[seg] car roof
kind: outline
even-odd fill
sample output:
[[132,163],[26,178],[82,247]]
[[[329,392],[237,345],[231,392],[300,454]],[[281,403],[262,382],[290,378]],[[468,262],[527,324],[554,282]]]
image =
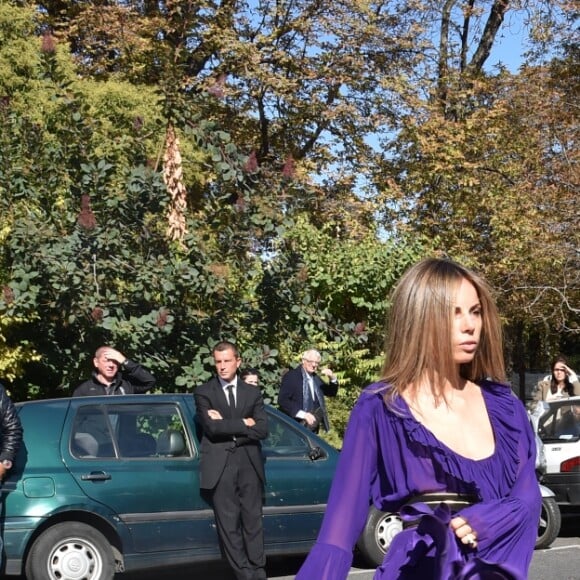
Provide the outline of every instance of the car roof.
[[138,402],[154,399],[163,400],[172,400],[186,398],[192,394],[188,393],[175,393],[134,394],[126,395],[116,395],[113,397],[106,395],[75,397],[70,396],[29,400],[27,401],[16,402],[15,406],[39,405],[60,403],[65,404],[69,404],[72,402],[84,402],[88,401],[95,402],[103,402],[112,403],[111,399],[128,401],[127,400]]
[[556,408],[561,406],[580,405],[580,396],[574,396],[572,397],[559,399],[557,400],[547,401],[550,407],[554,407]]
[[[40,399],[18,402],[14,403],[16,407],[35,405],[42,405],[55,404],[68,405],[74,402],[78,404],[91,402],[112,404],[130,401],[136,403],[140,403],[181,400],[187,400],[195,409],[195,401],[192,393],[174,392],[166,393],[149,393],[118,395],[113,396],[107,395],[88,396],[78,397],[65,397]],[[268,411],[291,421],[291,419],[275,407],[269,404],[264,404]]]

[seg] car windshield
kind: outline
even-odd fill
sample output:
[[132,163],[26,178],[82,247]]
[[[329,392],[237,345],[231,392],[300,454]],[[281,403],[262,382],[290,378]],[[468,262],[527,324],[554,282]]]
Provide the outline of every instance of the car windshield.
[[545,405],[545,411],[540,418],[538,425],[538,434],[543,442],[556,441],[577,441],[580,437],[580,397],[576,397],[568,399],[550,402]]

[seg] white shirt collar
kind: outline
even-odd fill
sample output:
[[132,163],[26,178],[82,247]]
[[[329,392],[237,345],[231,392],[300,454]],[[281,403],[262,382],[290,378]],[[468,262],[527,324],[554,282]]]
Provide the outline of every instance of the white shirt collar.
[[233,385],[234,389],[234,391],[237,387],[237,374],[232,380],[228,382],[224,381],[221,377],[218,377],[221,387],[225,390],[228,385]]

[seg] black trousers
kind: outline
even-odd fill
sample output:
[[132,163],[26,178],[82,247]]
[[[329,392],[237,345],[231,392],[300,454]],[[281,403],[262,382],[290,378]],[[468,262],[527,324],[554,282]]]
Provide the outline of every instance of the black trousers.
[[237,579],[238,580],[266,580],[262,514],[263,496],[263,485],[243,448],[233,448],[222,475],[211,496],[218,533],[224,554]]

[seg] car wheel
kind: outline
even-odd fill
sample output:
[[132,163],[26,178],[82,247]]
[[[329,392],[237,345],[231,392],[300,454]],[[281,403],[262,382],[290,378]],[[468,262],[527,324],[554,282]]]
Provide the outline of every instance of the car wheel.
[[542,549],[547,548],[552,544],[559,534],[561,526],[561,513],[559,507],[554,498],[545,496],[542,500],[542,506],[538,531],[538,535],[535,546],[536,549]]
[[368,563],[374,567],[378,567],[382,562],[385,555],[395,535],[399,533],[402,529],[402,521],[398,514],[380,511],[371,505],[364,530],[359,539],[357,545],[362,555]]
[[43,532],[35,541],[26,560],[26,580],[112,580],[114,575],[114,559],[112,550],[110,545],[104,536],[94,528],[86,524],[75,522],[63,522],[55,525]]

